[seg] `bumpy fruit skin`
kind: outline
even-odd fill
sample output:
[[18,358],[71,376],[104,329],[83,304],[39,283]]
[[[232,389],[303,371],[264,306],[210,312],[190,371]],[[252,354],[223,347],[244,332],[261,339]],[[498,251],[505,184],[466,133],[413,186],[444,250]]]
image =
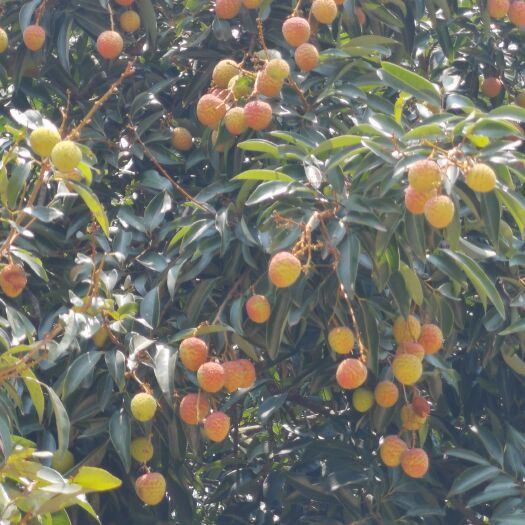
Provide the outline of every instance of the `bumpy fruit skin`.
[[173,131],[171,137],[171,142],[172,146],[179,151],[185,152],[190,150],[193,146],[193,137],[188,129],[181,127],[176,127]]
[[277,97],[280,93],[282,89],[283,85],[283,81],[274,79],[268,76],[265,70],[259,72],[257,76],[256,85],[256,91],[260,94],[270,98]]
[[354,335],[351,329],[347,327],[342,326],[331,329],[328,335],[328,341],[331,348],[335,353],[342,354],[347,354],[351,352],[353,348],[355,340]]
[[248,299],[245,305],[246,311],[248,316],[253,322],[261,324],[265,323],[269,319],[271,312],[271,308],[270,304],[268,300],[265,296],[261,295],[254,295]]
[[310,38],[311,30],[309,22],[305,19],[301,17],[291,17],[284,21],[282,28],[283,36],[287,43],[293,47],[297,47],[307,42]]
[[179,411],[179,415],[184,422],[189,425],[196,425],[205,419],[209,412],[209,403],[205,395],[199,394],[191,393],[184,396],[180,402]]
[[336,372],[336,380],[339,386],[344,389],[356,389],[363,385],[367,378],[368,372],[366,367],[359,359],[349,358],[342,361],[339,365]]
[[246,122],[249,128],[256,130],[262,130],[268,127],[272,120],[272,108],[267,102],[256,100],[246,104],[244,108],[244,114]]
[[226,19],[226,20],[234,18],[239,13],[241,6],[241,0],[216,0],[216,4],[215,8],[216,14],[219,19]]
[[406,209],[411,213],[415,215],[422,215],[424,212],[424,204],[435,194],[432,192],[419,192],[409,185],[405,191],[405,196],[404,200]]
[[355,409],[359,412],[364,413],[368,412],[372,408],[374,401],[374,396],[373,392],[365,388],[359,388],[355,390],[352,396],[352,404]]
[[252,362],[247,359],[239,359],[238,363],[241,368],[242,373],[241,376],[241,382],[239,385],[240,388],[250,388],[255,383],[256,379],[256,373],[255,368]]
[[447,195],[441,195],[430,198],[425,205],[424,210],[425,217],[429,224],[435,228],[439,229],[447,227],[453,221],[455,209],[453,201]]
[[223,89],[228,87],[230,80],[235,76],[239,74],[239,68],[237,64],[234,60],[229,59],[225,59],[220,61],[215,67],[212,74],[212,79],[216,86]]
[[399,390],[397,386],[391,381],[382,381],[376,385],[374,392],[374,396],[376,403],[380,406],[384,408],[389,408],[395,405],[399,398]]
[[102,57],[109,60],[117,58],[123,50],[124,44],[123,40],[121,36],[118,32],[109,30],[103,32],[98,36],[96,44],[97,50]]
[[11,298],[15,298],[19,296],[25,288],[27,284],[27,278],[24,269],[19,264],[7,264],[0,272],[0,287],[5,295]]
[[412,405],[405,405],[401,408],[400,415],[403,429],[411,431],[416,431],[420,429],[426,420],[426,416],[421,416],[416,413]]
[[509,0],[488,0],[487,5],[488,12],[491,18],[498,19],[504,18],[507,14],[509,10],[510,4]]
[[243,108],[239,107],[235,107],[228,110],[224,118],[224,125],[228,132],[233,135],[236,136],[240,135],[245,132],[248,128],[245,118]]
[[298,46],[294,54],[294,57],[296,64],[300,70],[304,72],[308,72],[314,69],[318,65],[319,61],[319,53],[316,47],[312,44],[308,43],[305,43]]
[[115,0],[116,3],[121,6],[127,7],[133,4],[134,2],[134,0]]
[[30,135],[29,140],[32,150],[41,157],[49,157],[53,148],[61,139],[60,135],[56,129],[45,127],[38,127]]
[[2,53],[6,51],[8,47],[8,36],[4,29],[0,28],[0,53]]
[[401,467],[406,475],[412,478],[422,478],[427,473],[429,466],[429,461],[427,453],[422,448],[413,448],[405,451],[401,457]]
[[242,0],[242,5],[248,9],[258,9],[262,3],[263,0]]
[[519,27],[525,27],[525,2],[518,0],[511,3],[509,9],[508,13],[509,19],[513,24]]
[[97,348],[102,348],[105,344],[109,336],[108,328],[105,326],[103,326],[97,330],[93,337],[93,341],[94,343]]
[[441,171],[436,161],[428,160],[421,160],[417,161],[409,167],[408,174],[409,185],[415,190],[422,193],[427,193],[439,187],[441,183],[442,179]]
[[59,171],[67,173],[74,170],[82,160],[82,153],[79,147],[73,142],[68,140],[64,140],[57,143],[53,148],[51,152],[51,159],[53,164]]
[[278,252],[271,258],[268,269],[269,280],[278,288],[286,288],[292,286],[298,279],[301,273],[301,263],[299,259],[289,252]]
[[393,335],[395,339],[398,344],[406,342],[415,341],[419,338],[421,331],[421,327],[420,323],[418,319],[412,315],[409,315],[406,319],[401,316],[397,317],[393,325]]
[[314,0],[311,7],[311,13],[315,17],[317,21],[323,24],[331,24],[335,19],[337,15],[337,6],[334,0]]
[[37,25],[28,25],[22,35],[24,43],[29,50],[36,51],[42,48],[44,44],[46,36],[45,30],[41,26]]
[[130,10],[124,12],[120,17],[119,22],[121,27],[123,31],[130,33],[137,31],[140,27],[141,21],[139,14],[136,11]]
[[443,335],[441,329],[436,325],[430,323],[422,325],[421,329],[421,333],[418,339],[418,343],[423,346],[424,350],[427,355],[436,353],[440,350],[443,344]]
[[138,478],[135,483],[135,487],[136,493],[140,500],[149,505],[157,505],[163,500],[166,490],[166,482],[164,476],[159,473],[146,473]]
[[201,365],[205,363],[208,359],[208,348],[205,341],[197,337],[189,337],[182,341],[179,347],[179,356],[183,364],[188,370],[197,371]]
[[496,97],[500,94],[502,88],[502,84],[501,80],[495,77],[488,77],[483,80],[481,89],[484,95],[491,98]]
[[400,465],[402,455],[408,448],[407,444],[399,437],[394,435],[390,435],[385,437],[380,447],[380,457],[384,464],[389,467],[396,467]]
[[402,354],[395,357],[392,363],[392,371],[396,379],[401,383],[405,385],[411,385],[417,382],[420,378],[422,374],[422,364],[420,359],[414,355],[410,354]]
[[130,448],[131,456],[134,460],[140,463],[145,463],[151,460],[153,456],[154,452],[154,448],[151,442],[148,438],[144,437],[140,437],[135,439],[131,442]]
[[412,401],[411,405],[413,410],[416,415],[423,418],[427,418],[429,416],[431,409],[430,403],[424,397],[420,396],[415,396]]
[[58,451],[54,451],[51,463],[51,467],[62,474],[70,470],[75,464],[75,459],[72,453],[67,449],[62,455]]
[[221,442],[225,440],[229,432],[230,426],[230,418],[223,412],[219,411],[213,413],[208,416],[204,422],[204,432],[208,439],[215,442]]
[[133,417],[137,420],[142,422],[146,422],[151,420],[154,416],[157,408],[157,403],[154,397],[147,393],[142,392],[137,394],[132,398],[130,406]]
[[465,175],[466,184],[474,191],[483,193],[492,191],[496,186],[497,179],[494,170],[489,166],[479,162],[469,169]]
[[226,106],[223,100],[217,96],[212,94],[206,94],[199,99],[196,110],[198,119],[203,125],[215,130],[226,113]]
[[243,382],[245,374],[245,370],[243,364],[238,362],[240,360],[235,360],[231,361],[226,361],[222,363],[225,375],[224,380],[224,387],[230,394],[239,388]]
[[197,380],[201,388],[206,392],[215,393],[221,390],[224,385],[224,369],[219,363],[211,362],[207,362],[200,366],[197,372]]
[[275,80],[282,81],[288,77],[290,73],[290,66],[285,60],[281,59],[272,59],[267,63],[265,70],[267,75],[271,78]]
[[416,356],[419,360],[423,360],[425,356],[425,351],[424,347],[420,344],[416,342],[409,341],[409,342],[400,343],[397,348],[396,355],[406,354],[410,354]]

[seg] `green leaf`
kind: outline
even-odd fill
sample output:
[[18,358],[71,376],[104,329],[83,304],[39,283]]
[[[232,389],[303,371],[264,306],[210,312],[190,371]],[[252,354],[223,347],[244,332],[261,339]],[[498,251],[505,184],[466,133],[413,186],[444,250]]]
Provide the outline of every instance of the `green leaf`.
[[360,145],[362,141],[362,137],[353,135],[341,135],[324,141],[312,152],[315,156],[319,157],[327,153],[346,147]]
[[376,375],[378,371],[379,349],[379,333],[377,323],[377,316],[370,306],[369,303],[363,300],[359,300],[356,315],[358,322],[359,331],[364,345],[366,346],[367,364],[368,368]]
[[82,486],[86,492],[93,491],[104,491],[113,490],[121,486],[122,482],[117,478],[105,470],[97,467],[81,466],[77,474],[73,477],[72,482]]
[[264,426],[272,415],[277,411],[283,406],[287,399],[288,394],[286,393],[271,396],[264,400],[260,405],[258,409],[258,416]]
[[500,472],[499,469],[493,466],[475,466],[467,469],[458,476],[454,481],[448,495],[450,497],[461,494],[493,478]]
[[92,351],[81,355],[76,358],[67,370],[62,389],[63,397],[67,397],[75,391],[76,391],[84,379],[91,373],[103,354],[100,352],[96,352]]
[[271,360],[275,360],[278,354],[284,331],[287,325],[287,320],[291,303],[291,297],[289,291],[283,290],[279,295],[276,304],[272,310],[271,316],[268,322],[267,341],[267,352]]
[[154,288],[145,295],[140,304],[140,310],[139,310],[141,318],[145,320],[151,327],[155,328],[158,326],[160,319],[160,292],[158,288]]
[[343,241],[338,247],[340,254],[337,270],[338,277],[350,299],[352,299],[355,292],[355,283],[357,276],[359,262],[360,248],[360,242],[358,237],[354,233],[349,233]]
[[93,214],[106,236],[109,237],[109,223],[103,206],[100,202],[98,198],[91,189],[86,186],[76,183],[70,182],[70,184],[75,191],[80,195],[86,205]]
[[406,288],[410,294],[411,298],[417,305],[421,305],[423,301],[423,292],[420,280],[416,272],[403,262],[400,262],[400,268],[399,270],[404,279]]
[[61,455],[67,450],[69,446],[70,424],[69,417],[60,399],[51,387],[44,384],[43,386],[48,392],[55,416],[58,440],[59,446],[57,450]]
[[486,466],[491,464],[484,458],[478,454],[470,450],[459,448],[454,448],[446,451],[447,456],[455,457],[471,462]]
[[37,413],[39,422],[42,422],[45,406],[45,399],[43,394],[42,387],[40,383],[36,377],[33,371],[29,369],[24,370],[20,371],[20,375],[22,378],[30,395],[34,407]]
[[239,149],[248,151],[266,153],[275,158],[279,158],[279,150],[277,146],[271,142],[266,140],[248,140],[240,143],[237,146]]
[[130,444],[131,440],[131,425],[129,416],[123,408],[119,411],[113,413],[109,421],[109,433],[111,441],[123,464],[126,473],[130,473],[131,465]]
[[277,171],[264,169],[254,169],[245,171],[238,175],[232,178],[232,180],[255,180],[272,181],[291,182],[295,182],[295,179],[283,173]]

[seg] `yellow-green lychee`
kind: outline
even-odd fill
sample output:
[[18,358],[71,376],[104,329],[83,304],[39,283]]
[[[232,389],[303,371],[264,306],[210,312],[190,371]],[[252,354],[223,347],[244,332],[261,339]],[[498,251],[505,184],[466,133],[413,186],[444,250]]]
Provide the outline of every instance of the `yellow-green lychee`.
[[157,403],[154,397],[150,394],[143,392],[137,394],[132,398],[130,406],[133,417],[137,420],[142,422],[146,422],[151,420],[154,416],[156,412],[157,408]]
[[154,452],[154,448],[151,442],[151,440],[146,437],[141,437],[134,439],[131,443],[130,447],[131,457],[136,461],[140,463],[145,463],[151,460],[153,456]]
[[75,459],[71,451],[66,450],[62,455],[58,450],[53,453],[51,464],[51,467],[57,471],[63,474],[70,470],[75,464]]
[[352,398],[352,404],[355,409],[359,412],[364,413],[370,410],[374,403],[374,396],[373,392],[368,389],[364,388],[359,388],[354,391]]
[[60,135],[56,129],[49,127],[39,127],[32,131],[29,138],[30,146],[35,153],[41,157],[49,157],[55,145],[59,143],[61,139]]
[[72,141],[68,140],[58,142],[52,149],[51,154],[51,159],[53,164],[59,171],[67,173],[76,168],[82,159],[82,153],[79,147]]

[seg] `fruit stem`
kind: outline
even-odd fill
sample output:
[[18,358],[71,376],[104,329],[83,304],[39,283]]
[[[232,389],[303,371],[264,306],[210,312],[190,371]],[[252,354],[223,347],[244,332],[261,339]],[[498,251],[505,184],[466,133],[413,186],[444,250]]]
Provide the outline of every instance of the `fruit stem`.
[[307,100],[303,92],[299,87],[295,81],[289,76],[287,79],[287,81],[292,88],[299,96],[300,97],[303,104],[304,112],[307,112],[309,109],[309,105]]
[[40,25],[40,21],[43,15],[46,3],[46,0],[43,0],[39,7],[37,8],[36,13],[35,25]]
[[294,17],[298,15],[299,9],[300,9],[302,0],[297,0],[296,4],[291,14],[291,17]]
[[256,21],[258,30],[258,35],[259,41],[266,55],[266,59],[269,60],[269,55],[267,47],[265,41],[263,30],[263,24],[262,20],[259,16]]

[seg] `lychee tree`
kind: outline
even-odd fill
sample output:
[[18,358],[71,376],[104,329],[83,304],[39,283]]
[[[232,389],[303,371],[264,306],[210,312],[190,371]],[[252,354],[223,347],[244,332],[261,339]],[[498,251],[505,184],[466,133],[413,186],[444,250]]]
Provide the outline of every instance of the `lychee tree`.
[[209,2],[154,2],[150,0],[8,1],[3,3],[0,49],[2,111],[0,269],[0,523],[158,523],[223,525],[236,523],[367,524],[407,523],[512,525],[524,522],[525,427],[522,396],[525,371],[525,243],[523,64],[525,1],[490,0],[487,5],[432,1],[425,2],[220,0]]

